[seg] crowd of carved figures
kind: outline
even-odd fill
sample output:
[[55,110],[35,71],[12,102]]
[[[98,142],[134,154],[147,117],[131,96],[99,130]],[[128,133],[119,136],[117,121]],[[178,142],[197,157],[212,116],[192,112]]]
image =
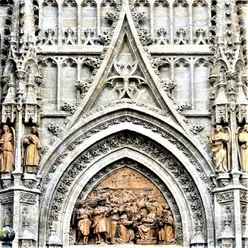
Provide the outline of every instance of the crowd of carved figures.
[[152,197],[144,193],[127,189],[116,189],[114,190],[108,190],[107,197],[103,199],[89,197],[85,200],[76,204],[73,220],[77,226],[76,243],[89,244],[100,244],[102,241],[109,244],[120,243],[153,244],[162,243],[172,244],[177,242],[176,237],[176,230],[173,217],[169,207],[165,201],[161,202],[158,197]]
[[[41,147],[41,143],[39,137],[38,128],[34,125],[31,129],[31,134],[23,136],[22,145],[22,164],[24,168],[24,173],[35,173],[36,175],[40,159],[39,150]],[[1,134],[0,139],[0,172],[4,174],[8,174],[13,172],[14,168],[15,145],[15,132],[14,128],[7,125],[3,125]]]

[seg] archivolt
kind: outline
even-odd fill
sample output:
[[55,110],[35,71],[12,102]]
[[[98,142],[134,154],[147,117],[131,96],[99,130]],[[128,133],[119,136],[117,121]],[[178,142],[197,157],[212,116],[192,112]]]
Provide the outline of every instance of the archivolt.
[[[41,209],[41,216],[47,216],[47,218],[41,220],[41,231],[47,229],[48,225],[47,220],[63,223],[58,230],[60,236],[68,244],[68,239],[63,236],[63,232],[68,232],[68,224],[73,206],[80,192],[87,182],[94,176],[96,172],[107,166],[111,162],[124,157],[128,157],[126,151],[132,151],[133,156],[129,159],[134,159],[138,162],[144,164],[153,171],[156,171],[157,176],[166,183],[172,194],[177,196],[176,201],[181,215],[190,216],[191,220],[182,220],[182,223],[187,223],[187,227],[184,226],[184,232],[186,236],[183,237],[184,242],[189,243],[195,232],[193,229],[200,225],[202,230],[207,228],[207,236],[212,237],[212,216],[207,221],[206,214],[211,215],[210,202],[211,200],[207,193],[205,185],[203,185],[196,168],[177,146],[170,140],[160,136],[158,132],[154,133],[155,130],[147,129],[147,127],[139,127],[139,133],[134,133],[130,131],[137,131],[138,118],[134,118],[135,122],[130,121],[133,117],[127,123],[127,119],[119,122],[115,129],[108,133],[105,128],[104,134],[99,133],[92,135],[91,139],[87,145],[74,140],[74,145],[69,146],[70,154],[66,159],[60,161],[61,170],[55,172],[54,178],[47,188],[47,192],[54,192],[54,194],[49,194],[43,198],[43,205],[47,207]],[[152,140],[147,136],[154,137]],[[208,243],[212,242],[209,237]],[[117,157],[117,153],[122,155]]]

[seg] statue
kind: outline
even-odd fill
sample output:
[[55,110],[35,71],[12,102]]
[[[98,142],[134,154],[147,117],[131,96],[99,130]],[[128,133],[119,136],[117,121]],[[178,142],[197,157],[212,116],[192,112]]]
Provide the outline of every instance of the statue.
[[132,228],[133,221],[128,219],[128,216],[126,212],[123,212],[123,213],[120,217],[119,227],[120,243],[132,243],[135,237],[134,232]]
[[92,222],[92,217],[89,209],[86,202],[85,201],[82,205],[81,203],[81,208],[79,205],[79,209],[77,212],[78,227],[79,231],[80,231],[77,239],[77,243],[79,243],[82,235],[83,235],[83,244],[86,245],[88,244],[88,237],[90,233],[90,229]]
[[228,131],[224,133],[224,129],[221,125],[217,125],[215,130],[211,137],[208,136],[209,140],[209,141],[213,147],[212,150],[214,156],[215,170],[217,173],[230,172],[231,168],[230,167],[230,140],[231,142],[230,130],[228,127],[224,128]]
[[142,212],[141,214],[141,218],[140,223],[138,226],[138,233],[142,241],[143,240],[152,240],[156,239],[155,234],[156,225],[157,221],[156,214],[156,208],[152,207],[148,207],[150,208],[147,208],[148,214],[146,215],[145,216]]
[[239,133],[240,128],[237,129],[236,135],[238,151],[239,158],[241,166],[242,173],[243,172],[248,172],[248,124],[246,124],[241,132]]
[[120,215],[118,204],[118,202],[114,201],[111,206],[112,207],[111,212],[111,228],[110,241],[111,243],[115,243],[116,233],[117,235],[117,229],[120,218],[119,213]]
[[27,173],[32,173],[36,174],[37,172],[39,162],[40,158],[39,154],[39,150],[41,147],[40,138],[39,140],[39,135],[37,127],[33,126],[31,129],[31,135],[24,137],[23,142],[23,160],[24,172]]
[[172,243],[172,244],[176,243],[175,235],[175,231],[174,220],[172,215],[170,211],[169,210],[165,210],[163,211],[164,213],[164,218],[165,228],[164,226],[165,232],[165,242],[168,243]]
[[93,211],[93,223],[91,227],[94,229],[93,231],[96,236],[96,244],[100,244],[101,242],[101,234],[103,234],[105,243],[108,243],[107,238],[108,240],[107,226],[107,222],[106,217],[108,212],[108,208],[105,205],[106,200],[104,199],[100,199],[96,201],[96,206]]
[[14,148],[14,131],[12,128],[13,135],[10,131],[10,129],[8,125],[3,125],[3,129],[0,138],[0,172],[3,173],[11,173],[14,169],[14,154],[13,156]]

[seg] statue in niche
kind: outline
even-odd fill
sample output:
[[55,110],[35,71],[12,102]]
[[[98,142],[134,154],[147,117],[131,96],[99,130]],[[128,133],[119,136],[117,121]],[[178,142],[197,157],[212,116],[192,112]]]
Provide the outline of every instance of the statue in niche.
[[[72,217],[72,224],[77,220],[77,225],[73,224],[76,235],[76,244],[99,244],[102,242],[109,244],[125,244],[129,243],[149,245],[153,244],[162,243],[173,244],[177,242],[176,237],[176,229],[174,220],[169,206],[160,191],[147,179],[136,172],[128,168],[122,168],[102,182],[95,188],[85,200],[77,200],[81,202],[80,207],[77,206]],[[87,234],[83,234],[83,221],[79,218],[82,214],[87,220]],[[81,236],[88,236],[82,242]],[[89,230],[90,220],[91,225]],[[78,228],[76,232],[76,227]]]
[[0,172],[3,173],[11,173],[14,169],[14,141],[15,133],[13,128],[10,129],[8,125],[3,125],[3,127],[0,138]]
[[[214,132],[211,137],[208,137],[210,142],[212,146],[212,150],[214,157],[215,168],[215,172],[220,173],[230,172],[231,168],[230,167],[230,141],[231,143],[230,129],[227,127],[224,128],[220,125],[216,125]],[[225,133],[224,130],[228,130]]]
[[86,245],[88,244],[88,237],[90,233],[90,230],[92,222],[92,216],[87,202],[84,202],[78,206],[79,208],[77,212],[78,228],[79,232],[77,242],[78,244],[80,241],[82,235],[83,237],[83,244]]
[[34,126],[31,129],[31,135],[28,135],[23,138],[23,160],[24,172],[27,173],[36,174],[38,169],[38,166],[40,158],[39,153],[39,149],[41,149],[41,143],[39,137],[38,128]]
[[238,149],[238,153],[241,166],[242,173],[243,172],[248,172],[248,124],[246,124],[241,132],[239,132],[240,128],[237,129],[236,136]]

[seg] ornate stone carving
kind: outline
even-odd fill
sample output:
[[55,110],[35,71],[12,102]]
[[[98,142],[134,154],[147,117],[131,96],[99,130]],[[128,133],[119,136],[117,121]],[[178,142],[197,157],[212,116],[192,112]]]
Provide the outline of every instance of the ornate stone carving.
[[13,198],[14,198],[13,192],[9,193],[1,193],[0,196],[0,202],[1,204],[5,204],[12,203],[13,202]]
[[53,122],[49,124],[47,128],[48,128],[49,131],[53,133],[53,135],[57,136],[58,138],[62,132],[62,130],[60,126],[60,125],[57,124]]
[[167,37],[167,33],[165,29],[163,28],[161,28],[157,30],[157,36],[159,37],[154,40],[155,42],[155,44],[162,45],[170,44],[169,43],[169,39]]
[[57,43],[57,39],[55,33],[55,31],[51,29],[47,29],[44,33],[45,33],[45,36],[43,40],[43,44],[46,45],[55,45]]
[[21,192],[20,195],[20,202],[25,203],[31,204],[32,205],[36,204],[37,200],[37,196],[36,195],[31,193],[27,193]]
[[177,106],[177,111],[178,113],[182,113],[183,111],[191,109],[191,105],[189,103],[185,102],[184,104],[181,104]]
[[137,69],[138,64],[135,62],[132,64],[123,64],[115,62],[114,67],[119,76],[115,76],[109,77],[106,81],[107,86],[109,86],[118,94],[118,98],[120,99],[124,98],[135,99],[135,95],[138,92],[147,84],[144,78],[137,76],[133,75],[134,73]]
[[165,57],[159,57],[155,58],[151,60],[151,64],[155,71],[155,73],[159,75],[160,73],[159,69],[164,66],[170,66],[170,64],[167,58]]
[[[87,132],[82,136],[78,137],[78,139],[72,142],[72,143],[68,145],[68,149],[63,152],[51,166],[47,175],[44,177],[42,189],[41,191],[44,193],[46,186],[52,177],[48,174],[54,173],[54,172],[65,157],[77,146],[83,143],[86,139],[90,137],[94,134],[113,125],[117,125],[124,122],[129,122],[137,124],[135,125],[140,125],[157,133],[158,133],[164,138],[168,140],[173,144],[180,150],[182,150],[184,154],[188,157],[191,163],[195,166],[197,170],[200,174],[199,175],[203,182],[207,184],[208,185],[212,185],[209,178],[203,171],[200,164],[198,164],[193,156],[187,147],[186,147],[164,130],[152,125],[152,124],[143,120],[138,119],[129,117],[124,117],[120,118],[117,118],[112,120],[93,128]],[[211,187],[208,189],[210,193],[211,191]],[[85,161],[87,162],[87,158]]]
[[188,40],[186,32],[184,29],[180,28],[176,33],[178,37],[176,37],[178,38],[174,40],[174,43],[178,45],[184,45],[188,44]]
[[[64,103],[61,108],[63,108],[61,109],[67,112],[70,112],[72,114],[75,112],[77,107],[75,105],[65,102]],[[77,87],[78,89],[78,86]]]
[[[131,146],[146,152],[152,153],[150,155],[156,159],[170,170],[176,180],[180,183],[186,194],[189,200],[190,207],[195,219],[196,223],[200,220],[203,225],[204,216],[198,194],[194,186],[190,187],[190,183],[192,181],[187,173],[181,167],[179,163],[174,161],[174,159],[167,154],[165,154],[157,147],[151,144],[153,143],[142,138],[135,137],[135,138],[130,134],[126,135],[120,134],[115,137],[111,137],[101,143],[95,145],[91,148],[83,153],[79,158],[81,162],[85,166],[95,160],[95,158],[119,148],[123,145],[127,146]],[[73,166],[73,167],[69,169],[67,173],[70,174],[69,180],[64,183],[62,179],[57,191],[59,195],[61,194],[65,196],[61,198],[63,199],[68,194],[69,188],[68,184],[72,186],[72,181],[76,178],[79,172],[80,167]],[[62,210],[63,202],[62,204],[54,200],[52,204],[50,215],[50,220],[58,220],[58,213]]]
[[198,133],[200,132],[205,128],[200,124],[196,124],[192,126],[190,130],[191,130],[194,135],[200,134]]
[[83,0],[81,5],[83,6],[81,7],[87,7],[85,6],[90,5],[92,7],[96,7],[97,5],[95,0]]
[[248,139],[248,125],[246,124],[241,132],[240,133],[240,128],[238,128],[236,134],[237,138],[236,143],[237,141],[238,151],[239,159],[241,167],[242,172],[248,172],[248,163],[247,159],[248,153],[248,143],[247,145]]
[[109,45],[110,44],[112,35],[110,31],[108,30],[106,30],[101,33],[103,34],[100,34],[96,40],[97,41],[101,44],[105,46]]
[[194,42],[196,45],[203,45],[208,44],[208,39],[206,37],[206,31],[202,29],[198,29],[199,30],[196,30],[195,35],[196,39],[195,37]]
[[69,27],[64,31],[64,38],[62,40],[65,45],[75,45],[77,43],[76,32],[72,29]]
[[216,194],[216,198],[218,203],[232,202],[234,198],[233,192],[222,192],[224,193],[220,193]]
[[244,202],[248,203],[248,192],[246,191],[241,191],[240,198],[241,201]]
[[[175,228],[174,220],[168,205],[164,198],[154,185],[147,179],[140,174],[128,167],[124,166],[106,179],[92,191],[85,201],[79,201],[83,203],[76,207],[77,220],[80,231],[77,236],[77,242],[79,243],[82,235],[84,244],[88,244],[88,237],[90,233],[90,227],[94,227],[96,235],[96,244],[101,242],[100,234],[104,234],[105,243],[123,243],[134,242],[135,234],[134,232],[136,229],[140,236],[135,242],[139,244],[157,244],[159,235],[154,232],[157,225],[160,225],[160,242],[174,243],[176,242],[173,229]],[[106,217],[101,215],[100,211],[105,211]],[[117,236],[117,229],[119,226],[120,232]],[[124,165],[126,161],[121,161]],[[90,243],[94,241],[90,238]],[[102,223],[101,227],[98,222]]]
[[141,28],[139,28],[138,33],[140,41],[143,46],[147,46],[152,44],[153,43],[153,39],[152,39],[150,34],[148,33],[147,29]]
[[174,98],[172,96],[172,91],[176,86],[176,84],[173,80],[169,79],[167,80],[162,80],[162,84],[163,88],[167,94],[170,98]]
[[95,32],[91,29],[87,28],[84,32],[85,37],[82,39],[82,43],[85,45],[94,45],[95,37],[94,38]]

